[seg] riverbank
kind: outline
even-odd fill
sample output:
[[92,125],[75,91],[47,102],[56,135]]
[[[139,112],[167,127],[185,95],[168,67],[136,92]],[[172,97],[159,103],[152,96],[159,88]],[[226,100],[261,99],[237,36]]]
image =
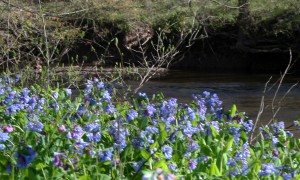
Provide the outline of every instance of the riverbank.
[[[0,1],[0,7],[3,12],[0,17],[0,43],[3,48],[1,52],[1,65],[5,67],[12,66],[34,66],[38,63],[43,65],[50,64],[54,65],[63,63],[68,64],[87,62],[96,64],[103,67],[112,67],[117,63],[123,66],[139,66],[141,59],[149,58],[148,62],[157,60],[163,49],[168,50],[173,47],[179,52],[173,57],[175,61],[167,65],[172,69],[192,69],[212,71],[245,71],[252,72],[267,71],[278,72],[286,67],[289,57],[289,49],[292,49],[294,60],[299,55],[300,33],[299,23],[300,19],[299,4],[296,0],[285,1],[256,0],[239,5],[243,1],[191,1],[187,2],[178,0],[172,1],[165,0],[160,2],[150,1],[132,1],[128,0],[110,1],[101,1],[101,3],[96,0],[86,1],[45,1],[40,4],[34,1],[26,2],[17,0],[7,1]],[[161,38],[162,44],[166,48],[154,49]],[[300,62],[294,65],[294,73],[299,73]]]

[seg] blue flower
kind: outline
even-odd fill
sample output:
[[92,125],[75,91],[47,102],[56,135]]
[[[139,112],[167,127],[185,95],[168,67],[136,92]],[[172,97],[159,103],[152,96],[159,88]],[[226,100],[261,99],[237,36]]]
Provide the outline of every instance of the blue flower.
[[54,99],[57,99],[58,97],[58,92],[54,91],[53,90],[52,96],[53,94]]
[[191,141],[193,142],[190,142],[187,150],[189,152],[191,152],[199,149],[200,147],[195,141]]
[[30,163],[34,160],[37,154],[36,153],[32,148],[33,147],[29,146],[27,148],[19,152],[16,152],[16,154],[14,156],[17,160],[16,168],[17,167],[21,169],[27,168]]
[[70,89],[65,89],[66,94],[67,96],[71,96],[72,94],[72,90]]
[[106,89],[103,93],[102,98],[105,102],[110,102],[111,98],[110,94]]
[[231,158],[230,158],[227,163],[228,166],[236,166],[237,165],[236,161]]
[[172,154],[173,150],[172,147],[168,146],[169,145],[164,145],[162,148],[162,152],[163,152],[166,158],[167,159],[171,159],[172,158]]
[[90,132],[96,132],[100,130],[100,125],[96,123],[91,123],[87,125],[84,127],[84,129],[85,131]]
[[171,171],[176,172],[177,172],[177,165],[173,163],[169,163],[171,164],[168,164],[168,167]]
[[254,125],[252,120],[249,120],[243,123],[243,127],[246,131],[246,133],[249,133],[252,129]]
[[0,132],[0,142],[4,142],[8,140],[9,138],[9,137],[8,133],[6,133]]
[[42,130],[44,127],[44,126],[41,122],[37,121],[33,122],[28,122],[27,125],[31,131],[36,132],[42,132]]
[[101,133],[99,132],[95,133],[87,133],[87,137],[89,141],[98,142],[100,142],[101,138]]
[[154,112],[155,114],[157,110],[155,109],[154,105],[150,104],[146,106],[146,115],[150,116],[151,118],[154,114]]
[[285,129],[285,126],[283,121],[279,122],[276,122],[272,124],[272,127],[275,134],[279,134],[280,132],[281,131]]
[[132,166],[133,168],[136,172],[140,171],[140,170],[142,167],[144,163],[143,161],[138,161],[140,162],[134,162]]
[[277,138],[274,136],[272,136],[272,142],[273,146],[276,146],[279,142],[278,138]]
[[262,176],[265,176],[270,175],[275,173],[276,169],[277,168],[275,168],[273,163],[269,163],[265,164],[262,164],[262,166],[259,174]]
[[113,148],[110,148],[104,151],[99,151],[98,157],[100,158],[101,162],[108,161],[113,161]]
[[155,134],[159,133],[159,132],[158,128],[157,128],[153,126],[148,126],[148,128],[147,126],[145,130],[151,134]]
[[105,86],[104,82],[101,82],[101,81],[97,83],[96,86],[98,89],[102,89],[106,87]]
[[4,150],[6,146],[4,144],[0,144],[0,150]]
[[194,110],[192,108],[188,107],[187,109],[187,113],[190,119],[191,120],[195,120],[196,119],[196,115]]
[[61,157],[63,154],[62,153],[58,153],[54,152],[54,157],[53,161],[52,161],[55,166],[58,167],[63,167],[63,162],[61,161]]
[[298,120],[296,120],[293,122],[295,127],[299,130],[300,130],[300,121]]
[[236,153],[235,158],[236,160],[241,161],[245,161],[246,163],[247,158],[250,158],[251,156],[249,149],[249,145],[247,141],[242,147],[240,151]]
[[194,134],[199,132],[199,128],[197,127],[192,126],[191,122],[189,121],[188,121],[185,123],[187,124],[182,126],[183,132],[186,136],[190,137]]
[[143,98],[147,98],[147,97],[146,93],[139,92],[138,95],[138,96]]
[[106,113],[109,114],[114,114],[112,113],[116,112],[115,106],[112,104],[108,104],[106,108]]
[[234,168],[233,170],[227,172],[226,175],[232,177],[233,177],[240,174],[238,170],[239,169]]
[[6,108],[8,111],[10,115],[12,115],[21,109],[17,106],[18,105],[12,104],[6,107]]
[[138,114],[136,110],[130,110],[127,114],[127,120],[128,122],[133,120],[138,117]]
[[188,168],[189,170],[193,170],[196,169],[197,165],[198,165],[198,163],[197,159],[191,159],[188,164]]

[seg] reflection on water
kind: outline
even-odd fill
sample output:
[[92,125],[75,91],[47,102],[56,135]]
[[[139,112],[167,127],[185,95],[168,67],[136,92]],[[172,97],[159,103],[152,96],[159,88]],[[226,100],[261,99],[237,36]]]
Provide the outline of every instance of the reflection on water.
[[[261,102],[265,85],[271,76],[273,76],[268,86],[269,89],[279,78],[279,75],[261,74],[222,74],[202,73],[182,71],[171,71],[167,76],[162,79],[152,80],[145,85],[140,91],[145,92],[149,95],[162,92],[164,93],[165,97],[174,97],[178,99],[178,102],[184,103],[188,103],[192,101],[192,94],[198,94],[204,91],[208,91],[217,93],[219,97],[223,102],[224,109],[227,110],[231,108],[232,104],[236,104],[240,112],[246,112],[252,119],[256,119]],[[276,117],[277,120],[286,122],[286,126],[290,125],[296,119],[300,119],[300,84],[297,85],[286,95],[284,100],[280,101],[281,99],[291,86],[295,85],[300,79],[299,77],[288,75],[284,80],[278,93],[277,97],[274,102],[277,110],[278,104],[281,108]],[[266,93],[264,102],[265,108],[264,112],[261,117],[261,122],[264,123],[268,122],[272,116],[272,102],[277,86],[275,86]]]

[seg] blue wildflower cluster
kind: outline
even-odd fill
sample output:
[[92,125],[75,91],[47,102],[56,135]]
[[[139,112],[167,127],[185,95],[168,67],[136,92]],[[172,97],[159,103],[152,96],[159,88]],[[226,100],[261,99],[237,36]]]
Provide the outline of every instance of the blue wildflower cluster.
[[[0,82],[0,116],[1,120],[0,129],[0,176],[9,176],[15,173],[19,173],[17,177],[28,178],[29,174],[34,174],[38,177],[59,178],[85,177],[90,176],[95,179],[109,175],[115,178],[120,176],[136,179],[157,179],[161,178],[174,179],[184,177],[191,177],[207,179],[214,177],[237,179],[259,177],[263,178],[273,177],[287,179],[299,178],[300,156],[296,149],[300,146],[300,142],[289,132],[285,130],[284,122],[278,122],[261,127],[257,135],[262,135],[253,143],[248,139],[253,131],[254,122],[243,113],[238,112],[234,107],[229,111],[223,111],[222,102],[216,94],[205,91],[201,94],[193,95],[194,99],[190,104],[181,104],[174,98],[166,99],[157,96],[150,100],[145,93],[139,93],[136,98],[118,102],[115,96],[112,86],[96,78],[87,81],[85,89],[75,98],[71,89],[64,89],[46,90],[37,86],[26,88],[11,87],[11,83],[17,81],[3,78]],[[295,127],[300,127],[299,122],[295,120]]]

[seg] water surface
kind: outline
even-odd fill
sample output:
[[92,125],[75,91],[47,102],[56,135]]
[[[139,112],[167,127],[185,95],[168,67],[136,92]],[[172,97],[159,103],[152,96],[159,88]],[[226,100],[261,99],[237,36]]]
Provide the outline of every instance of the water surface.
[[[219,97],[223,102],[223,108],[226,110],[230,109],[233,104],[236,104],[239,112],[246,112],[247,115],[253,119],[256,119],[261,103],[262,96],[265,95],[264,106],[265,107],[259,123],[266,123],[272,119],[272,103],[278,84],[276,81],[281,77],[277,74],[234,74],[236,73],[226,74],[204,73],[185,71],[170,71],[167,76],[160,79],[152,80],[146,83],[140,91],[145,92],[150,96],[153,94],[163,92],[164,96],[168,98],[171,97],[177,98],[179,103],[188,103],[192,101],[192,94],[198,94],[204,91],[209,91],[213,93],[217,93]],[[273,105],[275,112],[280,107],[278,114],[274,117],[277,121],[285,121],[287,126],[292,124],[293,120],[300,119],[300,84],[295,85],[300,79],[300,77],[291,75],[287,75],[283,81],[277,95],[277,97],[274,101]],[[263,94],[266,83],[270,78],[272,77],[271,81],[269,82],[266,94]],[[293,85],[295,86],[285,97],[281,102],[281,100]]]

